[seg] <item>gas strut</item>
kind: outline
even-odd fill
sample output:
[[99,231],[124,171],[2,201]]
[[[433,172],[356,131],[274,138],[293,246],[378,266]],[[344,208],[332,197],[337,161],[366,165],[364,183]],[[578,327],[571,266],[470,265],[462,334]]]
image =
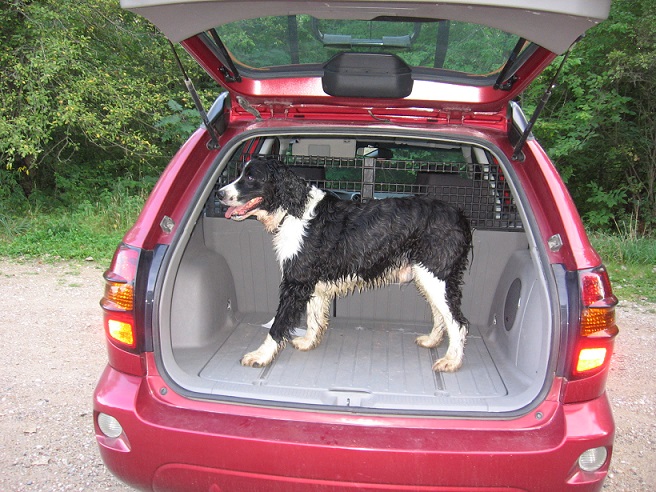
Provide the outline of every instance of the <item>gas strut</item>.
[[210,141],[207,145],[208,149],[214,150],[220,148],[218,137],[216,131],[210,122],[206,112],[195,88],[185,69],[184,68],[173,43],[169,40],[170,45],[177,63],[183,75],[185,85],[194,102],[197,110],[201,117],[202,121],[208,132],[210,137]]
[[565,54],[557,70],[546,89],[530,120],[527,125],[514,148],[512,158],[514,160],[523,161],[524,157],[522,150],[540,114],[546,105],[552,94],[553,89],[559,76],[575,42]]

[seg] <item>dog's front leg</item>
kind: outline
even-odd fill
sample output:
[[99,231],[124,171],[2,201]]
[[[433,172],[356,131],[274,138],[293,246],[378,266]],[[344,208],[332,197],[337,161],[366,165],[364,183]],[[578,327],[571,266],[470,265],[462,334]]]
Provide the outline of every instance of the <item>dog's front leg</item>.
[[271,363],[279,352],[284,348],[291,335],[291,330],[298,325],[303,311],[312,293],[312,289],[303,284],[288,281],[283,277],[280,288],[280,302],[273,323],[263,344],[256,350],[245,354],[241,360],[241,365],[255,367],[263,367]]
[[245,366],[256,367],[264,367],[271,363],[275,357],[285,346],[285,341],[279,342],[275,341],[269,333],[265,340],[257,350],[245,354],[241,360],[241,364]]
[[320,282],[316,286],[313,294],[307,304],[307,330],[305,335],[293,338],[292,343],[295,348],[302,351],[307,351],[316,348],[320,343],[324,333],[328,326],[330,304],[334,295],[326,285]]

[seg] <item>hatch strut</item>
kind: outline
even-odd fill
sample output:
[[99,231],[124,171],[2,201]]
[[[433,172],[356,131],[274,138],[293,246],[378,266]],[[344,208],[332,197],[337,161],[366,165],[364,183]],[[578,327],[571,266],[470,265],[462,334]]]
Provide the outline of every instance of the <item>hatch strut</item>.
[[450,20],[439,20],[438,23],[435,51],[433,68],[444,68],[444,64],[446,57],[448,45],[450,28]]
[[512,158],[514,160],[523,161],[524,157],[522,153],[522,149],[531,133],[533,127],[552,94],[552,91],[568,57],[574,44],[573,44],[564,55],[558,68],[547,87],[529,122],[523,132],[514,148]]
[[296,15],[288,15],[287,19],[288,23],[288,39],[291,62],[291,64],[296,65],[300,63],[299,50],[298,25]]
[[229,52],[218,35],[215,28],[209,30],[211,37],[219,51],[220,58],[224,65],[228,65],[228,71],[225,67],[221,67],[220,70],[225,77],[227,82],[241,82],[242,79],[235,64],[231,57]]
[[177,63],[183,75],[185,85],[194,102],[197,110],[210,136],[210,142],[206,145],[209,149],[214,150],[220,148],[218,137],[215,129],[211,124],[193,83],[184,68],[173,43],[169,40],[170,45]]
[[507,80],[505,79],[507,74],[517,58],[526,41],[524,38],[520,38],[517,42],[501,71],[494,85],[494,89],[510,90],[512,86],[516,79],[516,77],[514,76]]

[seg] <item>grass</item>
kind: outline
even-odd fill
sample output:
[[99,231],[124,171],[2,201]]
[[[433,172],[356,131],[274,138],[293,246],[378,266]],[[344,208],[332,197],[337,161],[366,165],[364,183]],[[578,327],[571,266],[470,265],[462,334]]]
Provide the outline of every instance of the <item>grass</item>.
[[44,210],[41,206],[28,211],[22,216],[0,215],[0,256],[17,258],[37,257],[43,260],[93,260],[102,263],[109,264],[116,247],[129,227],[133,224],[144,202],[144,198],[140,196],[117,195],[109,197],[102,197],[96,202],[84,201],[73,208],[59,208],[52,210]]
[[609,273],[615,295],[621,300],[656,302],[656,239],[645,237],[637,237],[625,234],[612,235],[608,234],[592,233],[590,237],[592,243],[601,256]]

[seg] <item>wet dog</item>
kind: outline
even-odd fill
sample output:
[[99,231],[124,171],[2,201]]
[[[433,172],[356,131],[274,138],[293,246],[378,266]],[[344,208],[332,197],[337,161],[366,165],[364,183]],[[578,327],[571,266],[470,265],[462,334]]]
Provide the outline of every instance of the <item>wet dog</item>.
[[[357,202],[342,200],[330,193],[309,184],[276,159],[254,159],[246,163],[238,179],[218,190],[218,198],[228,208],[224,217],[239,221],[254,215],[273,236],[273,244],[282,273],[277,311],[268,335],[258,349],[243,356],[241,363],[247,366],[260,367],[268,365],[290,340],[295,348],[305,351],[316,348],[329,324],[329,308],[333,298],[359,289],[413,281],[429,303],[432,312],[433,326],[431,332],[416,339],[418,345],[428,348],[437,346],[447,333],[449,344],[445,356],[434,363],[433,370],[451,372],[461,368],[468,323],[461,311],[462,285],[472,239],[470,225],[462,211],[433,197],[414,196]],[[306,312],[307,330],[305,335],[292,338],[292,331]]]

